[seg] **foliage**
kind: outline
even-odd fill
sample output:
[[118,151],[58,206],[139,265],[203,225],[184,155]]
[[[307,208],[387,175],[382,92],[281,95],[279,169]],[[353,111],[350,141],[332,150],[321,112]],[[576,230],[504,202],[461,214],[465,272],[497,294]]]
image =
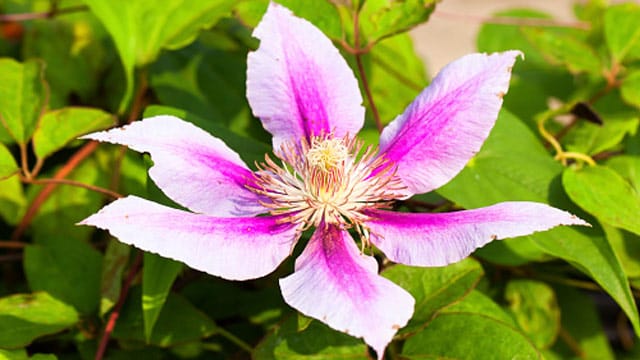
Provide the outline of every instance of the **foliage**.
[[[21,359],[94,358],[106,350],[109,358],[248,358],[267,359],[372,358],[364,343],[293,312],[280,298],[277,279],[291,271],[289,261],[268,277],[244,283],[224,281],[124,245],[93,229],[73,225],[119,194],[135,194],[164,203],[170,202],[147,178],[149,159],[120,147],[78,140],[78,136],[156,114],[175,114],[226,141],[250,165],[269,150],[269,136],[252,115],[245,97],[246,55],[258,45],[251,32],[267,6],[267,1],[168,1],[159,6],[153,1],[62,0],[11,0],[0,3],[0,14],[27,13],[26,17],[0,15],[0,329],[0,358]],[[640,5],[593,0],[574,7],[579,22],[567,25],[533,9],[502,12],[503,21],[486,22],[478,34],[479,51],[523,50],[526,60],[517,62],[498,122],[481,151],[454,180],[436,192],[398,203],[399,208],[416,210],[475,208],[507,200],[538,200],[575,213],[594,225],[590,229],[561,228],[525,237],[490,243],[468,260],[442,268],[423,268],[383,264],[382,275],[405,288],[416,300],[415,315],[386,351],[389,359],[460,358],[610,358],[640,353],[634,333],[640,334],[636,297],[640,289]],[[406,31],[427,20],[437,6],[436,1],[330,0],[287,1],[281,2],[319,27],[341,49],[363,86],[366,79],[373,97],[366,97],[367,120],[362,140],[375,145],[378,140],[375,105],[382,123],[389,123],[429,81]],[[615,335],[610,344],[604,330]]]

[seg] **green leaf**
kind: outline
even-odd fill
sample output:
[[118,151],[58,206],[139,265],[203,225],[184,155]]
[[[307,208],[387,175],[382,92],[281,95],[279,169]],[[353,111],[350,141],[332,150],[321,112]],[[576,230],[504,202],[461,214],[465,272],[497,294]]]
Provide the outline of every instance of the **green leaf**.
[[[428,83],[423,61],[416,54],[411,37],[407,34],[402,34],[387,39],[377,44],[363,59],[368,70],[367,74],[373,97],[379,112],[380,117],[383,123],[388,123],[404,111],[406,107],[424,88]],[[369,125],[374,123],[370,120]]]
[[10,151],[0,142],[0,181],[4,180],[13,175],[19,171],[19,167]]
[[[438,191],[443,195],[466,208],[476,208],[491,205],[502,201],[519,200],[546,202],[565,208],[571,206],[558,181],[563,168],[553,160],[531,132],[516,118],[503,110],[492,132],[481,150],[459,175]],[[640,323],[635,303],[630,291],[627,279],[619,262],[610,246],[599,231],[582,228],[562,226],[552,230],[532,235],[528,237],[543,252],[563,259],[592,278],[615,299],[625,312],[636,329],[640,330]],[[517,248],[517,244],[527,238],[517,238],[510,241],[510,246]],[[505,240],[493,243],[500,244]]]
[[297,316],[290,316],[272,332],[266,336],[254,350],[252,358],[256,360],[287,359],[323,359],[327,358],[356,359],[369,360],[367,348],[362,341],[331,329],[318,321],[312,321],[304,331],[298,331],[297,324]]
[[416,301],[414,314],[408,325],[400,331],[403,333],[414,332],[421,328],[440,310],[454,302],[458,301],[474,288],[483,274],[483,269],[477,261],[470,258],[445,267],[413,267],[402,265],[395,265],[383,270],[382,275],[408,291]]
[[43,115],[37,128],[34,133],[33,140],[34,152],[39,159],[43,159],[64,147],[68,143],[80,136],[91,132],[105,129],[115,124],[115,116],[101,110],[92,108],[67,107],[62,109],[47,112]]
[[52,354],[41,354],[37,353],[30,356],[25,349],[21,349],[11,350],[0,349],[0,360],[55,360],[58,358]]
[[22,183],[20,181],[18,176],[13,176],[0,181],[0,215],[8,224],[13,225],[17,224],[26,210],[27,200],[24,194]]
[[229,13],[235,1],[227,0],[193,2],[185,0],[168,0],[159,5],[156,1],[148,0],[131,1],[123,0],[106,1],[98,0],[85,0],[86,3],[94,14],[100,19],[114,40],[125,69],[127,85],[126,91],[120,107],[120,113],[125,109],[131,98],[134,85],[134,68],[146,66],[154,61],[162,49],[177,49],[186,45],[193,41],[201,29],[212,26],[223,16]]
[[13,348],[26,346],[39,337],[59,332],[72,326],[79,321],[78,315],[72,307],[56,299],[44,291],[31,294],[16,294],[0,299],[0,348]]
[[640,278],[640,236],[630,232],[606,224],[602,224],[607,239],[621,263],[626,275],[630,278]]
[[352,32],[352,29],[343,29],[343,21],[341,18],[339,8],[345,6],[339,3],[323,0],[307,0],[303,1],[293,0],[283,0],[277,2],[293,11],[295,15],[307,19],[322,31],[325,35],[333,40],[342,40],[344,32]]
[[476,289],[474,289],[459,302],[455,302],[443,309],[441,313],[471,313],[486,316],[495,319],[514,328],[518,327],[517,323],[511,315],[509,314],[488,296]]
[[142,308],[143,312],[145,337],[148,342],[151,339],[152,331],[166,300],[173,283],[183,267],[182,263],[161,257],[155,254],[144,252],[144,262],[142,284]]
[[541,359],[542,357],[531,342],[520,332],[510,325],[490,317],[473,313],[458,312],[460,313],[444,313],[435,318],[424,330],[406,340],[402,350],[402,356],[411,359],[510,359],[514,358],[523,359]]
[[606,165],[609,168],[614,170],[624,178],[634,189],[636,193],[640,193],[640,156],[634,155],[620,155],[611,158],[607,160]]
[[101,295],[99,312],[100,316],[104,316],[116,303],[120,295],[122,280],[122,274],[128,262],[131,248],[127,245],[120,242],[114,239],[110,239],[105,252],[102,265],[100,295]]
[[35,291],[46,291],[58,298],[72,305],[82,314],[90,314],[97,309],[100,299],[100,278],[102,258],[100,253],[84,242],[72,238],[60,237],[52,233],[50,237],[36,245],[28,245],[24,251],[24,269],[30,288]]
[[[153,329],[151,337],[148,343],[162,347],[167,347],[196,340],[213,335],[217,328],[215,323],[181,296],[176,294],[170,293]],[[144,324],[141,299],[142,295],[139,286],[131,289],[114,330],[113,337],[117,339],[147,343],[144,333]]]
[[560,310],[553,289],[548,285],[542,282],[531,280],[522,279],[518,280],[513,280],[508,283],[505,290],[505,298],[507,301],[509,310],[516,320],[519,326],[532,342],[540,349],[547,348],[552,345],[556,338],[560,329]]
[[31,60],[21,63],[9,58],[0,58],[0,77],[2,81],[0,85],[0,128],[0,141],[6,143],[11,141],[23,145],[27,143],[35,130],[38,120],[47,104],[48,89],[43,77],[43,65],[41,61]]
[[[575,344],[571,344],[569,349],[565,340],[568,337],[560,338],[552,348],[557,352],[565,359],[578,357],[583,359],[604,360],[615,359],[600,320],[600,315],[591,297],[573,288],[565,287],[555,287],[555,291],[561,311],[561,317],[562,329],[568,333],[570,337]],[[576,345],[581,353],[576,355],[575,351]]]
[[636,70],[630,72],[622,81],[621,87],[620,89],[622,98],[629,104],[636,107],[640,107],[640,70]]
[[589,166],[581,169],[567,168],[563,174],[563,185],[570,198],[582,208],[604,222],[627,230],[640,235],[640,221],[637,220],[640,213],[640,196],[623,177],[614,171],[604,166]]
[[575,73],[584,72],[600,76],[603,67],[593,49],[585,42],[575,36],[559,33],[553,30],[540,28],[526,28],[522,31],[529,41],[535,46],[546,56],[548,60],[554,63],[559,63],[567,67],[570,72]]
[[615,5],[608,8],[604,16],[604,32],[606,41],[613,59],[619,63],[629,60],[636,59],[640,53],[637,49],[640,41],[640,27],[637,25],[640,24],[640,5],[629,2],[623,4]]
[[640,120],[637,116],[624,116],[622,117],[608,116],[604,120],[604,125],[599,125],[585,121],[581,121],[568,133],[563,142],[567,151],[579,152],[591,155],[596,154],[619,147],[625,136],[636,134]]
[[427,21],[435,8],[437,0],[407,0],[401,1],[379,0],[369,0],[363,4],[360,14],[360,24],[363,34],[369,43],[375,43],[383,39],[399,33],[405,32],[418,25]]

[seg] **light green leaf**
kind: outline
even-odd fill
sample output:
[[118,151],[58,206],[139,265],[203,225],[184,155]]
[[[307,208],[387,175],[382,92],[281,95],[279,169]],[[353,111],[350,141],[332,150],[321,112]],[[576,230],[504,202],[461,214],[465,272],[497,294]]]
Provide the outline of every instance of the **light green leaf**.
[[636,70],[631,72],[623,78],[620,90],[622,98],[629,104],[636,107],[640,107],[640,70]]
[[524,28],[523,32],[529,41],[535,46],[546,56],[548,60],[554,63],[559,63],[568,68],[570,72],[575,73],[586,72],[597,76],[601,75],[603,67],[594,51],[588,44],[577,37],[572,35],[559,33],[556,31],[540,28]]
[[548,285],[542,282],[524,279],[510,281],[507,285],[505,291],[505,298],[508,303],[508,308],[516,320],[519,326],[523,331],[539,349],[547,348],[552,345],[556,338],[560,329],[560,310],[553,289]]
[[[446,197],[467,208],[476,208],[491,205],[502,201],[521,200],[547,202],[565,209],[571,205],[559,185],[559,178],[563,168],[553,160],[536,138],[518,119],[503,111],[489,137],[481,150],[459,175],[438,191]],[[615,299],[625,312],[636,329],[640,330],[640,323],[634,299],[630,291],[628,281],[618,260],[601,232],[584,228],[562,226],[549,231],[535,234],[527,237],[545,253],[563,259],[592,278]],[[512,240],[511,246],[518,247],[517,243],[527,238],[517,238]]]
[[198,340],[213,335],[217,328],[215,323],[181,296],[176,294],[170,293],[153,329],[152,336],[147,343],[144,333],[143,317],[141,300],[142,296],[140,287],[136,287],[131,289],[114,330],[113,337],[117,339],[151,344],[162,347],[169,347],[174,345]]
[[35,291],[46,291],[58,298],[72,305],[82,314],[89,314],[97,309],[100,297],[100,271],[102,260],[101,254],[86,243],[72,238],[60,237],[52,234],[49,238],[36,245],[28,245],[24,252],[24,269],[30,288]]
[[625,136],[636,134],[640,120],[637,116],[624,116],[620,117],[612,116],[607,116],[604,120],[603,125],[599,125],[585,121],[580,122],[568,133],[563,142],[567,151],[579,152],[592,155],[619,147]]
[[368,0],[363,4],[360,14],[360,25],[364,36],[369,43],[374,43],[393,35],[405,32],[418,25],[427,21],[434,10],[438,0],[406,0],[402,1],[380,0]]
[[441,313],[471,313],[486,316],[492,318],[515,328],[519,327],[517,323],[511,315],[509,314],[488,296],[476,289],[474,289],[459,302],[455,302],[443,309]]
[[370,359],[366,345],[360,340],[331,329],[318,321],[312,321],[306,329],[298,332],[296,316],[290,316],[262,340],[254,350],[252,356],[253,360],[316,359],[322,359],[326,358],[364,360]]
[[22,64],[10,58],[0,58],[0,77],[2,81],[0,85],[0,141],[4,143],[13,142],[26,145],[35,130],[39,119],[47,104],[48,90],[43,75],[43,63],[32,59]]
[[183,267],[182,263],[161,257],[155,254],[144,252],[142,287],[142,307],[144,322],[144,329],[145,337],[148,342],[151,339],[152,331],[163,307],[173,283]]
[[120,107],[121,112],[125,109],[131,98],[134,86],[134,68],[143,67],[153,62],[157,57],[161,49],[176,49],[184,46],[193,41],[202,28],[209,27],[216,23],[221,17],[227,15],[235,2],[230,0],[206,1],[168,0],[160,4],[156,1],[148,0],[129,1],[123,0],[104,1],[100,0],[86,0],[85,2],[94,14],[99,18],[113,38],[125,69],[127,85],[126,91]]
[[459,300],[474,288],[483,274],[483,270],[479,263],[473,259],[469,258],[460,262],[444,267],[413,267],[397,264],[386,269],[381,274],[408,291],[416,301],[414,314],[408,325],[400,331],[403,333],[414,332],[420,329],[433,317],[435,313],[454,302]]
[[604,16],[604,35],[611,54],[615,61],[619,62],[636,59],[640,52],[637,48],[640,41],[640,11],[640,5],[630,2],[612,6],[608,8]]
[[19,221],[26,210],[27,200],[24,194],[22,183],[20,181],[18,176],[13,176],[0,181],[0,215],[9,225],[15,225]]
[[604,166],[589,166],[581,169],[567,168],[563,174],[563,185],[569,196],[575,203],[605,223],[619,227],[640,235],[640,223],[639,219],[640,209],[640,196],[623,177],[614,171]]
[[402,356],[412,360],[417,359],[541,359],[542,357],[533,344],[519,331],[510,325],[490,317],[473,313],[458,312],[460,313],[444,313],[435,318],[424,330],[406,340],[402,350]]
[[0,181],[4,180],[13,175],[19,171],[19,167],[10,151],[0,142]]
[[630,278],[640,278],[640,236],[630,232],[606,224],[602,224],[607,239],[621,263],[626,275]]
[[101,294],[99,314],[103,316],[114,306],[118,299],[121,291],[122,277],[123,272],[129,260],[130,246],[122,243],[114,239],[110,239],[107,246],[103,259],[101,275],[101,279],[100,296]]
[[75,107],[67,107],[62,109],[47,112],[42,116],[39,124],[34,133],[33,140],[34,152],[39,159],[43,159],[64,147],[68,143],[80,136],[91,132],[105,129],[115,124],[115,118],[114,116],[99,109]]
[[79,321],[78,315],[72,307],[56,299],[44,291],[31,294],[16,294],[0,299],[0,348],[14,348],[28,345],[37,338],[46,335],[56,333],[72,326]]
[[636,193],[640,193],[640,156],[636,155],[621,155],[610,158],[606,161],[606,166],[614,170],[619,174],[635,189]]
[[11,350],[0,349],[0,360],[55,360],[58,358],[52,354],[45,354],[37,353],[30,356],[25,349],[21,349]]

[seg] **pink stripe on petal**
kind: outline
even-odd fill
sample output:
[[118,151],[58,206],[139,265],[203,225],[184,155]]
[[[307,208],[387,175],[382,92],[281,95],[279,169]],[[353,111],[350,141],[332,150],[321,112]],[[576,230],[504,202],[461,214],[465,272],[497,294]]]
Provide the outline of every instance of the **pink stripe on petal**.
[[237,154],[218,139],[192,124],[171,116],[158,116],[138,121],[124,127],[87,135],[83,138],[125,145],[138,152],[149,152],[155,165],[149,170],[149,175],[163,192],[170,198],[193,211],[216,216],[246,216],[267,212],[258,202],[257,195],[249,191],[245,186],[252,177],[251,172]]
[[425,193],[442,186],[455,176],[478,151],[487,137],[494,124],[501,106],[503,94],[507,93],[512,67],[520,51],[508,51],[491,55],[481,54],[472,54],[463,57],[444,67],[433,81],[408,107],[403,114],[399,116],[383,130],[380,140],[380,153],[398,165],[398,175],[412,193]]
[[410,294],[390,281],[377,275],[377,264],[374,258],[361,254],[348,232],[329,225],[326,229],[321,227],[316,230],[302,254],[297,258],[294,273],[280,281],[283,297],[288,304],[302,313],[320,320],[333,328],[351,335],[364,338],[365,342],[375,349],[380,360],[384,355],[384,350],[396,332],[407,323],[413,312],[414,301]]
[[588,225],[586,222],[567,212],[540,203],[528,202],[504,202],[487,207],[470,210],[446,213],[431,213],[415,214],[373,210],[367,214],[375,219],[366,223],[371,232],[371,241],[392,261],[409,265],[422,266],[442,266],[459,261],[470,255],[474,250],[494,240],[527,235],[539,231],[547,230],[559,225]]
[[357,81],[346,62],[332,43],[323,33],[306,20],[296,17],[287,9],[279,5],[271,3],[253,35],[261,40],[258,50],[249,54],[247,76],[247,97],[255,116],[261,119],[265,128],[273,135],[274,149],[278,150],[284,141],[299,141],[300,139],[333,131],[336,137],[342,137],[347,134],[355,135],[363,125],[364,111]]
[[134,196],[130,196],[113,202],[97,213],[84,220],[80,224],[93,226],[107,230],[122,242],[159,255],[180,261],[195,269],[230,280],[245,280],[261,277],[270,273],[291,253],[299,234],[294,224],[278,224],[277,217],[219,218],[197,214],[171,208]]

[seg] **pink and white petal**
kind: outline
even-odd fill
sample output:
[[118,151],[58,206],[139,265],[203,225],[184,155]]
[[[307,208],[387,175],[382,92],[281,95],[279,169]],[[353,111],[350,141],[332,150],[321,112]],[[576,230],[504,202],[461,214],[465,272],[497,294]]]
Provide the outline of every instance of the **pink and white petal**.
[[527,235],[540,231],[544,231],[560,225],[589,225],[588,223],[569,213],[544,204],[532,202],[504,202],[487,207],[470,210],[446,213],[428,213],[416,214],[374,210],[368,213],[373,219],[366,223],[371,233],[370,240],[394,262],[417,266],[442,266],[459,261],[467,257],[476,249],[494,240]]
[[108,231],[122,242],[162,256],[180,261],[195,269],[230,280],[245,280],[261,277],[270,273],[291,253],[299,234],[295,225],[287,223],[280,224],[277,217],[219,218],[184,211],[168,207],[134,196],[130,196],[115,201],[106,206],[97,213],[80,222],[81,225],[90,225]]
[[384,356],[384,350],[396,332],[408,322],[413,312],[414,300],[410,294],[390,281],[377,275],[377,264],[374,258],[361,253],[348,233],[332,225],[325,228],[321,226],[316,230],[302,254],[297,258],[293,274],[280,280],[280,285],[284,299],[291,306],[306,315],[320,320],[335,329],[357,337],[363,337],[364,341],[376,350],[379,360]]
[[355,135],[363,125],[364,115],[361,96],[355,76],[332,42],[318,29],[306,20],[294,16],[291,11],[275,3],[271,3],[261,21],[255,29],[253,35],[261,41],[258,49],[248,55],[247,86],[247,97],[255,116],[261,119],[264,127],[273,135],[274,150],[278,151],[284,141],[297,141],[315,135],[326,134],[333,132],[336,137],[342,137],[347,134]]
[[253,179],[251,171],[234,151],[227,147],[225,143],[192,124],[172,116],[156,116],[132,123],[123,127],[87,135],[82,138],[125,145],[137,152],[149,152],[154,163],[149,171],[149,175],[163,192],[171,199],[193,211],[215,216],[249,216],[267,212],[258,202],[259,197],[244,186]]
[[518,50],[492,54],[471,54],[463,57],[444,67],[431,83],[407,108],[403,114],[399,116],[383,130],[380,140],[380,154],[398,165],[398,175],[412,193],[425,193],[442,186],[455,176],[479,150],[494,125],[502,104],[502,98],[508,89],[512,68],[517,56],[521,54]]

